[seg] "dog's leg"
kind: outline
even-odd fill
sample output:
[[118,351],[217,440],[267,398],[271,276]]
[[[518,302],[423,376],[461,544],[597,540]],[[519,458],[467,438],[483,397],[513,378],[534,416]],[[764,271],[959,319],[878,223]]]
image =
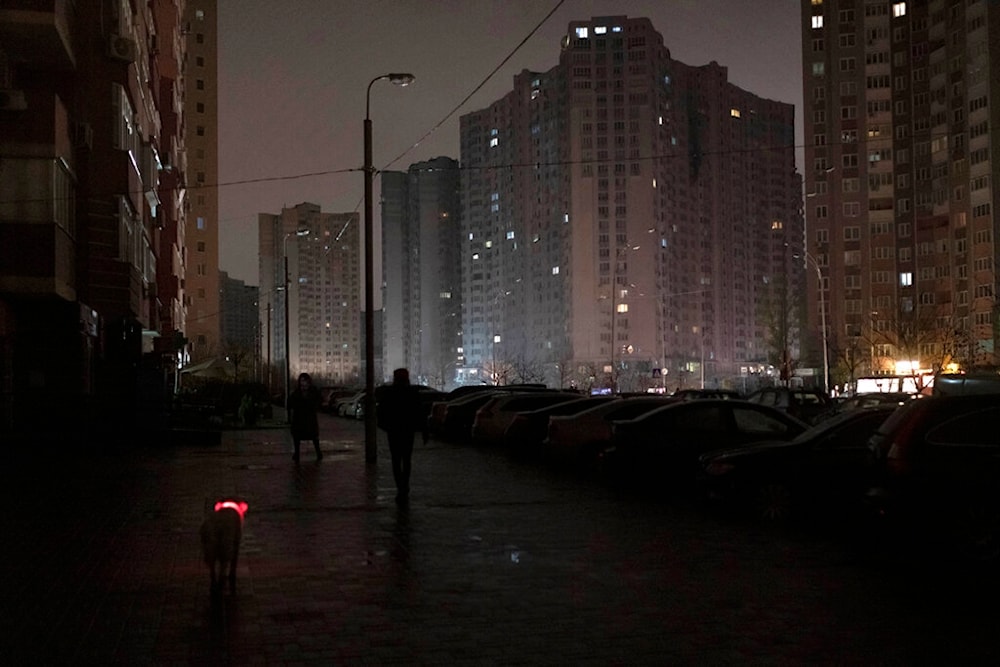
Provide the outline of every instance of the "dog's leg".
[[236,585],[236,572],[238,557],[240,542],[240,538],[238,535],[233,543],[233,547],[232,558],[229,564],[229,570],[228,574],[230,590],[231,592],[235,593]]

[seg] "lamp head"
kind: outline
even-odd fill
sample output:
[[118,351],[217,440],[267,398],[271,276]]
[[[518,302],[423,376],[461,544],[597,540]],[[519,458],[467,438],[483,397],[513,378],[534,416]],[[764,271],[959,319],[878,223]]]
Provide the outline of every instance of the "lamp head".
[[408,73],[391,73],[387,75],[391,83],[405,87],[415,80],[415,75]]

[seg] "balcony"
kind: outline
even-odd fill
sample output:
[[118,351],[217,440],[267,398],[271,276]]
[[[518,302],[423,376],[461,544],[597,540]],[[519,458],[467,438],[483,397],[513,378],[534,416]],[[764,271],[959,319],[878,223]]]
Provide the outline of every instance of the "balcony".
[[0,8],[0,40],[11,61],[28,63],[34,68],[68,71],[75,68],[76,60],[72,45],[73,20],[70,0],[6,0]]
[[48,158],[20,158],[4,157],[4,178],[0,182],[0,265],[0,293],[34,297],[56,296],[70,301],[76,298],[75,256],[76,252],[74,209],[75,190],[67,168],[61,160]]

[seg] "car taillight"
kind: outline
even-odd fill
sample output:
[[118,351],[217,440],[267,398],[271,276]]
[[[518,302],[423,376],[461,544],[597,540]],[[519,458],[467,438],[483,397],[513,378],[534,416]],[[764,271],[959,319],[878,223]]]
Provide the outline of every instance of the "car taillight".
[[704,467],[707,475],[718,476],[727,474],[733,470],[735,466],[731,464],[722,462],[713,462]]

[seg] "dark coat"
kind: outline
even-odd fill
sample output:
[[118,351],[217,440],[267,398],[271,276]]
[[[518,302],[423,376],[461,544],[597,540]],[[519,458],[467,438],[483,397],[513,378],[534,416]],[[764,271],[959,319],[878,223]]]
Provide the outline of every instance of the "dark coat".
[[377,423],[380,428],[391,434],[408,434],[412,435],[417,432],[426,432],[426,416],[424,412],[418,389],[412,385],[400,384],[392,384],[378,387],[376,391],[376,405]]
[[298,388],[289,396],[289,419],[293,438],[300,440],[306,440],[318,438],[319,432],[318,419],[317,415],[321,405],[321,395],[317,387],[311,386],[304,393]]

